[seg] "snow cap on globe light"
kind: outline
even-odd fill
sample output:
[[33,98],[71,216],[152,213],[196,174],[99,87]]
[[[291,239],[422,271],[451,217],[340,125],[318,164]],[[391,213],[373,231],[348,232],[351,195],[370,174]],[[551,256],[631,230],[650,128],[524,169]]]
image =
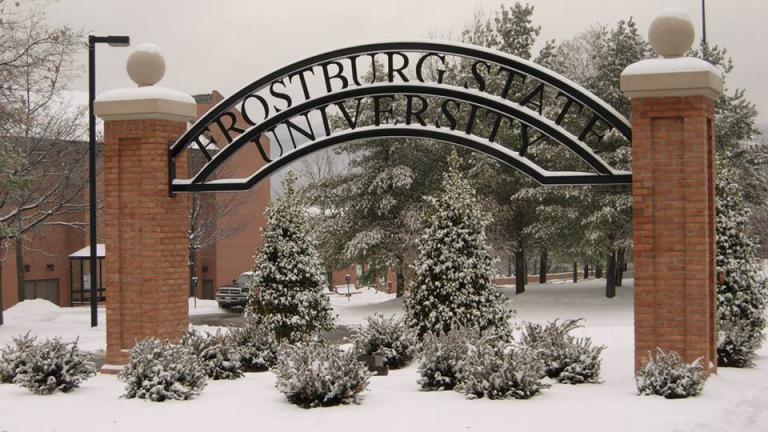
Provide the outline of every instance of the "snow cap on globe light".
[[662,11],[660,15],[654,19],[649,28],[649,40],[653,48],[657,54],[665,58],[670,58],[681,57],[692,47],[695,37],[695,33],[693,25],[689,16],[685,10],[678,8],[670,8]]
[[126,69],[129,76],[139,87],[150,86],[154,85],[163,78],[165,71],[165,61],[157,45],[146,43],[137,46],[127,59],[126,65]]

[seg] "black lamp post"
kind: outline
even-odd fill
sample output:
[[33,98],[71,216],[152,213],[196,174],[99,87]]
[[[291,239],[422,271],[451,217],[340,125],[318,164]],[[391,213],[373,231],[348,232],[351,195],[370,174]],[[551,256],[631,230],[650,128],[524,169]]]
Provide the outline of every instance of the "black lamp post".
[[701,4],[702,8],[702,38],[703,44],[707,45],[706,28],[706,13],[705,0],[702,0]]
[[116,47],[127,47],[130,41],[128,36],[99,36],[89,35],[88,40],[89,68],[89,215],[90,237],[90,294],[91,316],[91,327],[96,327],[98,323],[97,307],[98,299],[97,280],[99,276],[97,272],[97,249],[96,180],[96,142],[95,119],[93,107],[95,96],[95,44],[104,43]]

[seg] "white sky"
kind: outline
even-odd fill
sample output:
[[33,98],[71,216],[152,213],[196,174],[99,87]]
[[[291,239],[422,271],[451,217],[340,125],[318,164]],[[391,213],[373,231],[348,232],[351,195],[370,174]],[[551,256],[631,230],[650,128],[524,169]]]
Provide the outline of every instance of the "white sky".
[[[499,8],[500,0],[217,0],[60,0],[49,6],[49,19],[55,23],[67,23],[97,34],[130,35],[133,45],[149,41],[159,45],[166,59],[167,73],[160,85],[192,93],[201,93],[216,89],[227,95],[274,69],[307,56],[345,46],[377,41],[427,39],[430,34],[458,33],[479,8],[490,14]],[[747,89],[747,95],[762,111],[757,122],[768,125],[768,49],[763,45],[768,39],[768,0],[708,0],[707,5],[707,36],[709,41],[728,48],[736,66],[727,85]],[[700,0],[529,0],[535,7],[534,21],[543,28],[539,41],[550,39],[568,39],[591,24],[602,23],[610,26],[620,19],[633,16],[644,33],[659,10],[673,6],[689,10],[700,38]],[[116,48],[100,45],[97,49],[97,91],[132,85],[123,68],[131,48]],[[84,76],[71,86],[76,90],[88,90]]]

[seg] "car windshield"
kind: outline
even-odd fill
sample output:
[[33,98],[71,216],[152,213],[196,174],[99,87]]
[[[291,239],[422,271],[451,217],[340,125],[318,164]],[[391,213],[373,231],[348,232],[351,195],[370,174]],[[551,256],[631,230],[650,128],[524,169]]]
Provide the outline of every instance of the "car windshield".
[[253,275],[251,274],[242,274],[237,280],[236,282],[238,287],[244,288],[246,289],[250,288],[250,287],[252,283]]

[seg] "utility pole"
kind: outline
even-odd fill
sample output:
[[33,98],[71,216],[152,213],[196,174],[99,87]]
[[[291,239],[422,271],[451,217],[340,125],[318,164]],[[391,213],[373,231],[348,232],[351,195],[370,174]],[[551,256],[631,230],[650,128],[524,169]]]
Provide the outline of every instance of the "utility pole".
[[707,44],[706,29],[706,15],[705,0],[702,0],[701,5],[702,3],[702,42],[705,46]]

